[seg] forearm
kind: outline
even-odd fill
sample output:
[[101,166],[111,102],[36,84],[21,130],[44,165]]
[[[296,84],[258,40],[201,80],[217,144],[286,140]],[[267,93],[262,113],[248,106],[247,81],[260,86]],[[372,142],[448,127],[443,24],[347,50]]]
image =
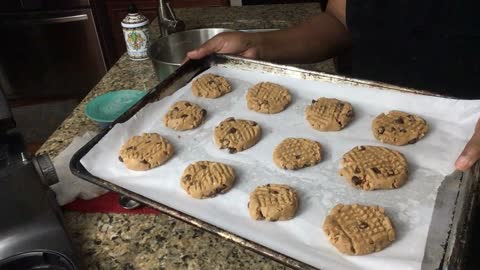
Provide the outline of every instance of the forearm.
[[348,31],[342,23],[333,16],[328,13],[322,13],[308,19],[304,22],[300,24],[287,29],[275,31],[259,33],[255,34],[258,41],[258,58],[268,61],[272,61],[280,63],[309,63],[321,61],[337,55],[350,46],[350,36]]

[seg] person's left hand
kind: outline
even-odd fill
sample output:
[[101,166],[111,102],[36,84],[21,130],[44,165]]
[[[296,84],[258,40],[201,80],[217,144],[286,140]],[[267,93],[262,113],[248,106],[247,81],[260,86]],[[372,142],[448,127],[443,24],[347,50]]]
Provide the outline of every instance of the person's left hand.
[[476,125],[475,130],[473,135],[456,161],[455,166],[458,170],[464,171],[469,169],[476,161],[480,159],[480,118]]

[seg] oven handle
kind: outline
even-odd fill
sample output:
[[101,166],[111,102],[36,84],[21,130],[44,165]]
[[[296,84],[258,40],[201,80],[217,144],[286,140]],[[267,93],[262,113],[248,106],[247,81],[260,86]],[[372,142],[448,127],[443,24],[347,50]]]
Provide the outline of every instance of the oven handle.
[[79,14],[81,15],[77,15],[58,17],[40,19],[22,20],[13,20],[9,22],[7,20],[6,24],[47,24],[64,23],[76,21],[79,21],[88,20],[88,18],[87,14]]

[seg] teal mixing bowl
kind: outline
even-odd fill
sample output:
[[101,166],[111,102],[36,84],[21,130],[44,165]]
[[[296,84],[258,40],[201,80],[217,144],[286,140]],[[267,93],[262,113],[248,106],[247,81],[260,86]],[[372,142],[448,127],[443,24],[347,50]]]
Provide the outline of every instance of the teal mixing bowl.
[[87,104],[84,111],[87,117],[99,124],[101,128],[104,128],[114,121],[131,107],[142,98],[146,95],[146,92],[138,90],[119,90],[117,91],[113,91],[99,96],[93,99],[89,102]]

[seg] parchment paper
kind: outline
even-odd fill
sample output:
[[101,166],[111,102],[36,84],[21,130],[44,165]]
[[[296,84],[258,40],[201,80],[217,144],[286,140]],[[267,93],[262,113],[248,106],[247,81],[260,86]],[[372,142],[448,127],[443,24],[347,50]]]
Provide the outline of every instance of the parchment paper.
[[[295,79],[264,73],[215,66],[206,71],[224,76],[233,84],[233,92],[217,99],[196,98],[191,93],[191,84],[187,85],[173,95],[158,102],[147,105],[126,123],[117,125],[81,160],[86,169],[94,175],[243,237],[252,240],[284,254],[322,269],[400,269],[420,269],[437,190],[444,177],[454,171],[453,163],[472,133],[476,121],[480,116],[480,101],[469,101],[423,96],[343,84]],[[415,144],[401,147],[387,146],[403,153],[409,162],[410,176],[408,182],[398,190],[374,191],[363,191],[352,187],[337,173],[342,155],[356,145],[383,145],[374,139],[371,130],[371,122],[376,115],[394,109],[421,115],[430,124],[430,130],[426,137]],[[384,207],[392,219],[397,231],[397,239],[392,245],[380,252],[364,256],[344,256],[331,246],[322,230],[323,221],[332,207],[339,203],[377,204]],[[210,199],[198,200],[189,197],[180,186],[179,179],[185,167],[190,163],[199,160],[209,160],[223,162],[233,166],[237,174],[235,187],[227,193]],[[290,221],[268,222],[251,220],[248,214],[247,205],[249,194],[256,186],[269,183],[282,183],[291,185],[299,192],[300,206],[297,216]],[[143,132],[156,132],[169,139],[175,148],[175,156],[164,165],[149,171],[141,172],[129,171],[118,159],[118,150],[128,138]],[[343,130],[338,132],[320,132],[311,128],[305,119],[304,109],[312,100],[322,96],[339,98],[351,102],[355,112],[355,120]],[[234,155],[218,149],[213,142],[213,129],[222,119],[231,117],[254,120],[262,126],[263,137],[256,146]],[[286,137],[300,137],[318,140],[323,146],[323,161],[316,166],[295,171],[280,170],[273,164],[272,155],[274,147]],[[290,89],[294,101],[285,111],[271,116],[247,110],[245,96],[248,88],[261,81],[272,81],[283,85]],[[208,111],[206,121],[195,130],[179,132],[166,128],[162,120],[170,105],[179,100],[187,100],[198,104]]]

